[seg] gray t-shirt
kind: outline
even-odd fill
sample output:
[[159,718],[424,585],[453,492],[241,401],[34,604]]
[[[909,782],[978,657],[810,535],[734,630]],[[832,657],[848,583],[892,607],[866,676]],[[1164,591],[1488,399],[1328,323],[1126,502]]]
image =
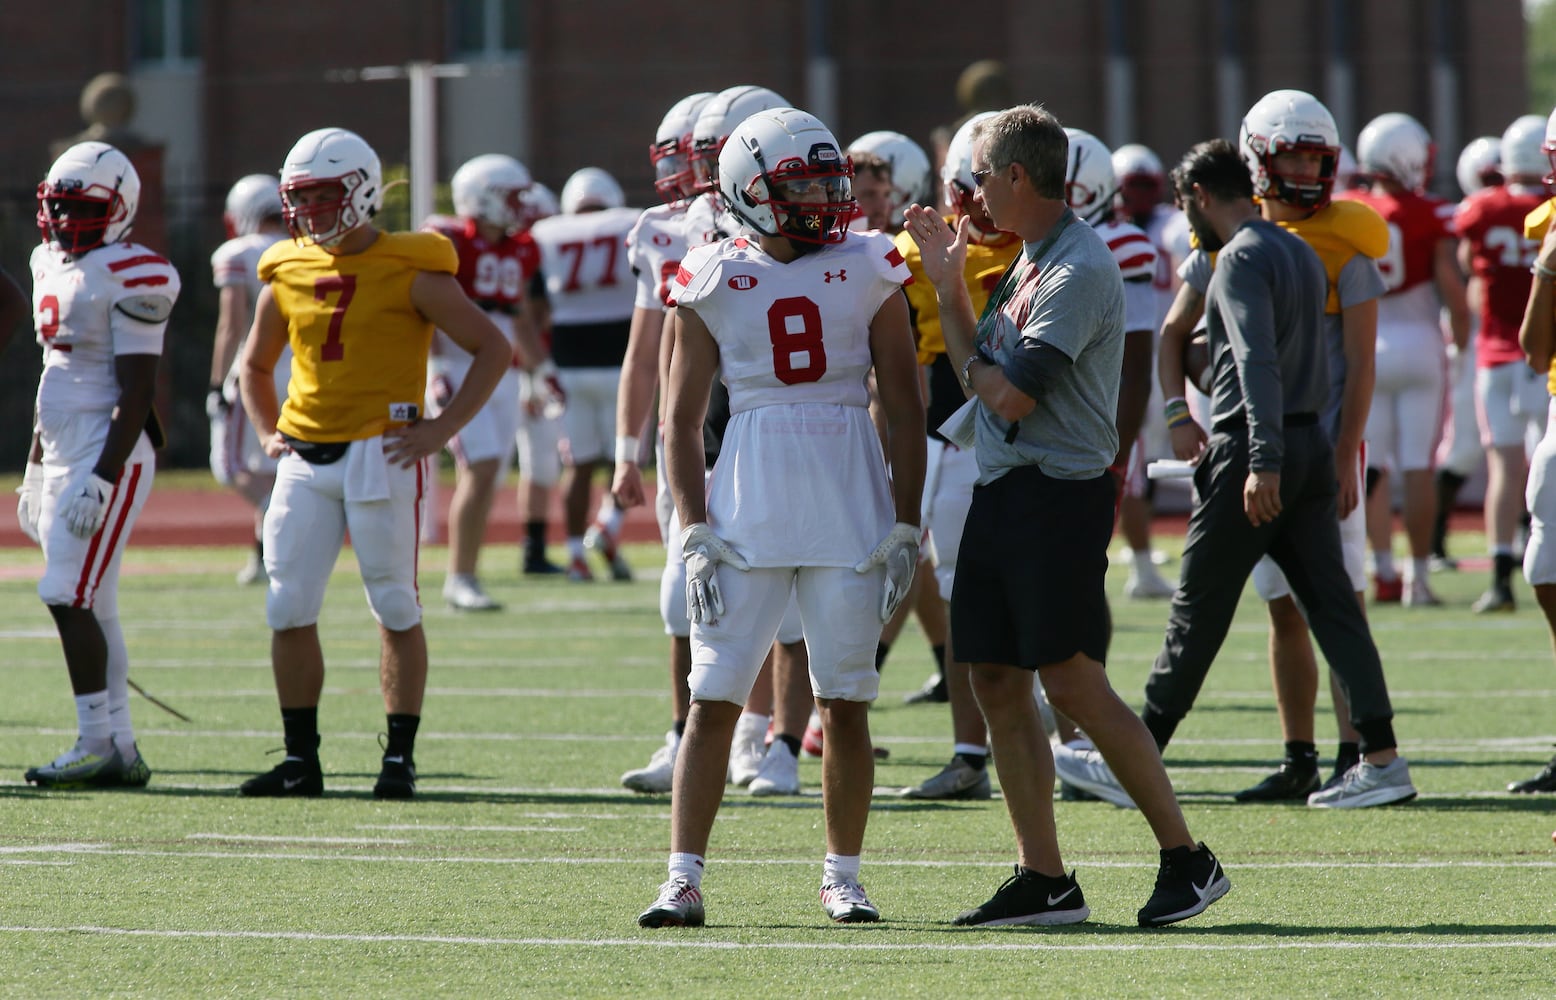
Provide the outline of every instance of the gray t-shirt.
[[1285,416],[1300,413],[1317,414],[1327,402],[1330,381],[1325,343],[1321,340],[1328,283],[1322,262],[1307,243],[1270,222],[1255,218],[1244,222],[1221,250],[1205,296],[1213,376],[1211,404],[1213,424],[1243,416],[1249,428],[1250,469],[1279,471],[1283,457]]
[[978,484],[991,483],[1013,468],[1036,464],[1044,474],[1057,479],[1080,480],[1098,477],[1110,466],[1117,452],[1116,410],[1123,351],[1125,306],[1122,277],[1113,253],[1091,227],[1067,214],[1068,221],[1050,245],[1029,244],[990,302],[1000,302],[980,319],[976,341],[981,352],[1006,369],[1022,341],[1039,341],[1062,352],[1072,363],[1049,391],[1036,399],[1035,409],[1013,426],[980,402],[976,414],[976,448],[979,464]]

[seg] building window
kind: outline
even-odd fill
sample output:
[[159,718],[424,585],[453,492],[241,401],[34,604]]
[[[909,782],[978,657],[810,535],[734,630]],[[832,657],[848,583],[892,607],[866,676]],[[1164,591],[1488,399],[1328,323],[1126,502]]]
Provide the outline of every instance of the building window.
[[456,0],[453,10],[453,48],[456,56],[467,58],[501,59],[522,53],[527,44],[524,0]]
[[131,6],[131,38],[133,61],[139,66],[181,67],[198,63],[200,34],[199,0],[136,0]]

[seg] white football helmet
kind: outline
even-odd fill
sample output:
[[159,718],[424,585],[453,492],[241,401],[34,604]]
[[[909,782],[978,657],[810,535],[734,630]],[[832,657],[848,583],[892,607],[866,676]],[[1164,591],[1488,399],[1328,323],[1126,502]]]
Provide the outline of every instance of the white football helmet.
[[681,99],[667,112],[656,131],[654,143],[650,148],[650,159],[655,169],[655,189],[668,205],[688,200],[695,194],[691,160],[693,131],[699,111],[715,95],[710,92],[700,92]]
[[1473,140],[1461,151],[1456,164],[1456,179],[1463,193],[1467,196],[1487,186],[1501,185],[1502,181],[1500,162],[1500,138],[1493,136],[1482,136]]
[[251,174],[241,178],[232,186],[225,200],[224,221],[230,237],[250,235],[258,231],[264,221],[271,218],[280,219],[284,213],[277,178],[267,174]]
[[[1256,196],[1304,208],[1316,208],[1328,203],[1331,196],[1337,172],[1340,152],[1338,129],[1330,112],[1316,97],[1302,90],[1275,90],[1259,100],[1245,115],[1240,128],[1238,149],[1251,174]],[[1274,169],[1273,162],[1278,154],[1289,151],[1321,153],[1323,159],[1317,180],[1292,179]]]
[[1118,199],[1124,212],[1134,218],[1149,216],[1162,203],[1166,188],[1166,173],[1158,156],[1150,148],[1138,143],[1128,143],[1117,148],[1112,155],[1112,167],[1119,190]]
[[70,146],[53,164],[37,190],[38,206],[36,220],[44,241],[56,243],[67,254],[80,255],[101,246],[117,242],[125,237],[134,223],[140,192],[139,175],[124,152],[104,142],[89,141]]
[[946,200],[952,208],[963,210],[964,200],[971,197],[978,185],[972,175],[972,133],[975,126],[981,122],[996,116],[996,111],[985,111],[974,115],[967,119],[954,135],[949,144],[941,169],[941,180],[946,192]]
[[573,173],[563,186],[559,201],[561,212],[565,214],[577,214],[585,211],[624,207],[625,203],[624,193],[618,182],[605,170],[595,167],[584,167]]
[[1389,177],[1410,191],[1424,191],[1429,182],[1436,149],[1426,129],[1414,118],[1405,113],[1389,112],[1374,118],[1360,132],[1357,142],[1358,167],[1364,174]]
[[1339,158],[1336,170],[1334,188],[1341,190],[1346,190],[1358,187],[1361,183],[1361,171],[1357,160],[1347,145],[1341,143],[1339,150]]
[[1065,190],[1067,202],[1076,215],[1089,224],[1096,225],[1103,221],[1112,208],[1117,186],[1112,164],[1112,154],[1102,142],[1089,132],[1073,128],[1065,128],[1069,143],[1068,147]]
[[891,165],[894,205],[891,218],[893,227],[903,226],[905,208],[911,204],[924,204],[932,202],[931,164],[928,155],[917,143],[902,133],[891,131],[874,131],[861,136],[849,144],[848,152],[859,151],[875,153]]
[[1504,177],[1510,180],[1515,176],[1532,177],[1543,177],[1551,165],[1543,148],[1546,136],[1547,123],[1545,118],[1531,114],[1521,116],[1508,126],[1502,135],[1500,143],[1500,162]]
[[521,228],[527,217],[523,196],[533,182],[527,168],[513,157],[503,154],[481,154],[467,161],[456,170],[450,181],[452,201],[457,215],[498,227],[508,233]]
[[718,174],[720,153],[730,134],[746,118],[759,111],[788,107],[790,103],[773,91],[762,87],[742,85],[721,90],[701,106],[693,130],[691,164],[694,174],[694,193],[699,194],[720,189]]
[[522,196],[528,219],[531,223],[538,220],[561,214],[561,207],[556,193],[546,185],[537,181],[532,184]]
[[732,132],[720,154],[718,163],[720,191],[730,211],[757,232],[770,237],[786,236],[800,248],[845,241],[849,221],[857,214],[858,206],[851,196],[851,167],[830,130],[814,116],[795,108],[780,108],[750,115]]
[[[382,206],[383,188],[380,162],[376,153],[359,135],[341,128],[324,128],[310,132],[298,140],[285,159],[280,176],[280,189],[284,211],[283,216],[294,239],[311,242],[327,249],[335,246],[353,230],[369,223]],[[334,184],[339,192],[336,198],[303,203],[296,198],[304,190]]]

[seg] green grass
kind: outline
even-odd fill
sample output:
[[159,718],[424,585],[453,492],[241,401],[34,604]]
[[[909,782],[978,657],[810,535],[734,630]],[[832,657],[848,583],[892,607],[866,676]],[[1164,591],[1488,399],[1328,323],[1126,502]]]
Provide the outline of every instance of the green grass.
[[[38,562],[33,551],[0,551],[0,647],[6,687],[0,715],[0,981],[11,996],[1032,996],[1550,996],[1555,966],[1556,798],[1510,797],[1502,787],[1539,769],[1556,739],[1556,673],[1544,625],[1521,584],[1518,614],[1483,619],[1467,609],[1484,584],[1483,573],[1439,574],[1433,583],[1452,606],[1440,610],[1374,609],[1373,623],[1394,693],[1398,732],[1423,796],[1407,807],[1346,813],[1232,804],[1228,794],[1255,782],[1279,756],[1261,608],[1249,587],[1231,638],[1167,758],[1192,828],[1223,857],[1235,890],[1199,919],[1159,932],[1132,926],[1154,878],[1155,847],[1140,815],[1089,802],[1057,805],[1065,861],[1078,869],[1094,919],[1068,929],[955,930],[948,919],[988,896],[1010,870],[1013,837],[1001,803],[906,803],[889,792],[933,774],[950,754],[945,710],[901,704],[930,670],[927,649],[911,625],[890,657],[872,727],[893,755],[878,767],[863,879],[887,920],[878,926],[830,926],[815,901],[823,843],[818,761],[802,763],[803,798],[760,802],[732,789],[715,828],[706,882],[710,925],[702,930],[641,931],[633,921],[663,879],[669,798],[623,792],[618,775],[646,761],[669,721],[664,640],[656,609],[655,549],[633,548],[642,581],[584,586],[519,579],[512,550],[488,552],[488,585],[506,612],[458,618],[438,605],[443,550],[423,554],[433,672],[418,754],[421,790],[413,804],[372,800],[381,729],[376,632],[346,556],[333,579],[321,624],[329,669],[321,715],[327,794],[321,801],[247,801],[233,794],[238,781],[271,765],[280,742],[261,593],[232,586],[239,549],[132,549],[120,600],[136,680],[195,718],[185,725],[138,699],[133,708],[154,778],[146,792],[39,792],[20,777],[71,742],[75,724],[56,637],[22,570]],[[1164,605],[1117,600],[1111,676],[1134,705],[1161,637]],[[1327,696],[1320,707],[1321,752],[1333,751]]]

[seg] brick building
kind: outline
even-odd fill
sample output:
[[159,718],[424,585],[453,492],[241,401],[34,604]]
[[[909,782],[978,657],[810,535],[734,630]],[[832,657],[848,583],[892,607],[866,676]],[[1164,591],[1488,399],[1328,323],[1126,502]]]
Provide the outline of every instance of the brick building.
[[[1322,0],[1298,6],[1266,0],[985,0],[975,16],[955,18],[936,0],[787,0],[761,5],[732,0],[719,5],[568,0],[51,0],[45,19],[34,4],[0,4],[0,101],[8,127],[0,131],[0,265],[20,276],[33,241],[33,189],[48,165],[50,144],[78,132],[81,88],[100,71],[125,72],[139,98],[131,129],[163,149],[167,244],[187,280],[168,349],[176,400],[172,462],[203,462],[204,430],[199,410],[215,312],[206,259],[220,236],[220,202],[230,182],[246,172],[274,172],[295,137],[325,123],[354,128],[378,149],[386,165],[410,163],[410,87],[404,79],[364,79],[359,70],[420,62],[461,65],[465,75],[437,80],[437,172],[443,180],[468,156],[497,150],[517,155],[554,188],[576,167],[593,164],[614,172],[638,205],[653,198],[645,149],[662,112],[683,94],[750,82],[768,86],[827,120],[843,140],[881,127],[903,131],[929,146],[933,128],[958,118],[957,77],[974,60],[997,59],[1007,65],[1014,100],[1043,100],[1064,122],[1087,128],[1108,142],[1144,141],[1169,161],[1194,141],[1216,134],[1234,135],[1243,109],[1276,86],[1309,89],[1329,103],[1348,140],[1372,116],[1391,109],[1412,112],[1432,130],[1440,148],[1439,186],[1451,185],[1453,157],[1469,137],[1499,132],[1526,107],[1523,16],[1520,0]],[[0,467],[19,466],[37,351],[14,342],[0,377]]]

